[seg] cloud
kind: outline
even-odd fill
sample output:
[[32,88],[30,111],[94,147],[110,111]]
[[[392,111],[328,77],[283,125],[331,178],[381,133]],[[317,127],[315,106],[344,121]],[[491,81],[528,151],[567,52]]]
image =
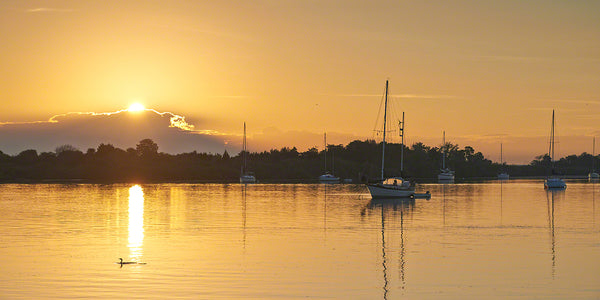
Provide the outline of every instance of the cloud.
[[109,143],[121,148],[134,147],[142,139],[149,138],[155,141],[159,146],[159,151],[171,153],[178,153],[196,151],[201,152],[222,153],[227,140],[233,139],[229,134],[223,133],[208,129],[196,129],[193,125],[186,122],[185,117],[169,112],[160,112],[150,109],[138,112],[130,112],[126,110],[105,113],[85,112],[72,112],[53,116],[48,121],[0,123],[0,150],[9,154],[15,154],[27,149],[35,149],[39,151],[53,151],[58,146],[65,144],[70,144],[84,151],[88,148],[95,148],[101,143]]
[[[418,94],[390,94],[389,97],[394,98],[422,99],[460,99],[461,97],[449,95],[440,95]],[[371,97],[382,97],[382,94],[319,94],[320,96],[335,97],[360,97],[364,98]]]
[[75,10],[71,9],[64,9],[56,8],[38,7],[40,8],[36,8],[28,9],[25,11],[28,13],[35,13],[54,12],[72,12]]

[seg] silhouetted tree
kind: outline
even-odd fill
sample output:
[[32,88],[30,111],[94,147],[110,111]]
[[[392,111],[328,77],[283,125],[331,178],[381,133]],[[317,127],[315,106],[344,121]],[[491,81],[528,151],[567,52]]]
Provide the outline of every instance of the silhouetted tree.
[[[195,151],[174,155],[158,152],[158,145],[148,138],[139,142],[135,148],[120,149],[110,144],[100,144],[96,149],[90,148],[84,153],[70,147],[57,147],[57,152],[44,152],[38,155],[37,151],[32,149],[26,150],[13,157],[0,152],[0,180],[5,181],[38,180],[50,179],[65,180],[73,179],[104,182],[203,180],[237,181],[240,169],[241,156],[231,157],[226,150],[221,154],[199,153]],[[495,177],[502,166],[486,159],[482,153],[469,146],[463,148],[449,143],[440,148],[427,146],[421,143],[416,143],[404,149],[404,172],[400,171],[400,154],[402,149],[399,144],[389,143],[386,147],[386,176],[401,175],[410,179],[435,179],[441,166],[442,149],[447,149],[447,165],[456,171],[457,178],[484,177]],[[285,147],[257,153],[247,153],[250,171],[254,171],[261,181],[277,180],[315,180],[324,170],[323,152],[313,148],[301,153],[295,148]],[[341,145],[329,145],[328,167],[331,172],[330,158],[335,160],[335,174],[343,178],[351,178],[363,181],[380,178],[382,144],[371,140],[365,141],[354,141],[345,146]],[[579,155],[570,155],[555,162],[555,169],[566,174],[586,174],[590,171],[593,159],[600,167],[600,156],[593,157],[586,153]],[[502,165],[503,169],[513,176],[541,176],[549,173],[553,164],[547,155],[538,156],[528,165]]]
[[63,145],[56,147],[55,152],[57,155],[61,153],[61,152],[68,151],[78,151],[80,150],[71,145],[67,144]]
[[151,157],[155,156],[158,152],[158,146],[153,140],[149,139],[143,139],[136,145],[136,149],[137,153],[140,157]]

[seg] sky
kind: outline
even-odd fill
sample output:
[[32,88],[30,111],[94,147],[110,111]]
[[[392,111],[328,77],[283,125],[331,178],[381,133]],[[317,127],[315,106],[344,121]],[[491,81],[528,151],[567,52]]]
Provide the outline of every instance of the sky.
[[[499,161],[502,142],[504,160],[510,163],[527,163],[547,151],[552,110],[556,110],[557,157],[592,151],[592,138],[600,135],[600,1],[355,1],[351,0],[173,1],[0,1],[0,150],[11,155],[30,148],[46,152],[67,143],[84,150],[108,142],[126,148],[147,137],[156,139],[160,151],[237,152],[241,144],[243,122],[247,122],[249,151],[259,151],[289,146],[303,151],[311,147],[322,148],[324,131],[330,144],[346,144],[356,139],[382,138],[374,133],[386,79],[398,110],[406,112],[405,143],[421,142],[439,147],[445,130],[446,140],[462,147],[470,145],[494,161]],[[180,116],[194,129],[172,126],[170,117]],[[133,103],[141,103],[148,109],[138,114],[125,110]],[[138,127],[140,119],[151,120]]]

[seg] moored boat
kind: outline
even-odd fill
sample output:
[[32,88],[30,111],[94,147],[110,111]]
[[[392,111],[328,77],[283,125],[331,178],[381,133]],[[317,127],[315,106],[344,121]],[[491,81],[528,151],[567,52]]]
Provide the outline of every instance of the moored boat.
[[[382,154],[381,182],[373,184],[366,184],[372,198],[404,198],[408,197],[413,198],[415,194],[415,186],[401,177],[393,177],[385,179],[384,180],[385,157],[386,131],[388,98],[388,81],[386,81],[385,91],[383,129]],[[401,122],[400,131],[402,138],[402,142],[401,146],[403,150],[404,145],[403,139],[404,121],[404,114]],[[403,166],[403,160],[401,166],[401,173]],[[403,156],[403,151],[402,152],[401,156]]]
[[555,141],[554,137],[555,133],[554,126],[555,128],[555,120],[554,109],[552,113],[551,133],[550,138],[549,155],[551,159],[552,165],[552,174],[545,180],[544,185],[544,189],[565,189],[566,185],[565,181],[558,176],[555,171],[554,160],[554,145]]

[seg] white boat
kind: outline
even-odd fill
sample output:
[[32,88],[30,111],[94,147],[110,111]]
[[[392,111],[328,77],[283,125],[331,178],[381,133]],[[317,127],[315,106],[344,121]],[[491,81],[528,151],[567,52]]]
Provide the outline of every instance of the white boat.
[[588,175],[588,179],[591,180],[595,180],[600,179],[600,175],[599,174],[595,172],[595,136],[593,139],[593,146],[592,163],[592,167],[591,171]]
[[[326,139],[326,133],[324,133],[324,145],[325,149],[324,152],[325,170],[326,170],[324,175],[319,176],[319,181],[322,183],[335,183],[340,181],[340,178],[335,176],[327,171],[327,155],[328,149]],[[332,171],[334,168],[334,162],[332,159]]]
[[[509,178],[509,174],[505,171],[499,174],[498,175],[498,179],[501,180],[508,180]],[[500,165],[503,166],[503,159],[502,142],[500,145]]]
[[252,172],[248,172],[245,174],[240,176],[240,183],[245,183],[243,184],[252,183],[256,183],[256,179]]
[[[387,103],[388,105],[388,81],[386,81],[385,92],[385,101],[384,108],[383,129],[382,154],[381,181],[380,183],[372,184],[366,184],[372,198],[414,198],[415,194],[415,187],[407,180],[405,180],[401,177],[392,177],[384,180],[385,155],[386,135]],[[402,139],[402,150],[404,146],[403,136],[404,122],[404,113],[403,115],[403,119],[400,125],[400,132]],[[403,167],[401,163],[401,172]]]
[[544,185],[544,189],[566,189],[566,183],[559,177],[555,175],[554,162],[554,126],[555,124],[554,109],[552,115],[551,132],[550,140],[549,155],[551,157],[552,167],[552,175],[545,180]]
[[454,180],[454,171],[451,170],[445,166],[446,150],[447,149],[445,139],[445,130],[443,133],[443,142],[442,147],[444,147],[442,159],[442,169],[440,170],[440,174],[438,174],[438,181],[443,182],[453,182]]
[[340,180],[340,178],[328,173],[327,173],[320,176],[319,177],[319,181],[325,183],[330,183],[339,182]]
[[564,189],[566,188],[566,184],[561,178],[555,177],[550,177],[548,178],[547,178],[544,184],[545,189]]
[[244,121],[244,126],[243,147],[242,152],[243,158],[243,162],[241,168],[240,183],[256,183],[256,179],[253,173],[247,171],[246,161],[247,159],[247,153],[246,130],[246,124]]

